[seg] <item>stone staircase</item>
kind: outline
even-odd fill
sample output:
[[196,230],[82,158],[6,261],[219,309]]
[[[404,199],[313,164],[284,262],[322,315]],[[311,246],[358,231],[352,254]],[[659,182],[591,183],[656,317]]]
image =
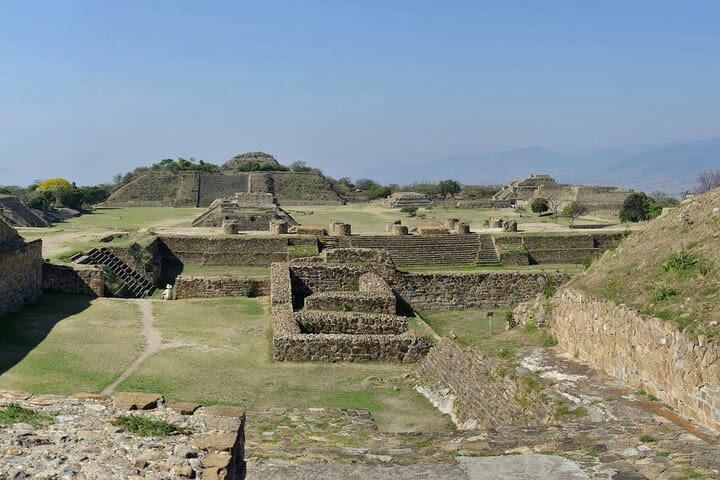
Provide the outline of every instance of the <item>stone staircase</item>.
[[446,235],[429,235],[425,236],[417,235],[400,236],[378,235],[360,235],[348,237],[330,237],[321,239],[325,248],[359,248],[386,249],[397,265],[406,266],[463,265],[474,263],[487,265],[500,263],[490,235],[458,235],[448,234]]
[[200,174],[198,180],[199,182],[198,187],[199,191],[198,196],[198,207],[207,207],[214,201],[219,198],[228,197],[240,192],[248,192],[248,174]]
[[123,283],[121,287],[115,294],[117,297],[130,298],[141,298],[152,293],[155,287],[150,281],[115,255],[111,250],[105,247],[98,248],[94,248],[77,260],[78,263],[91,264],[105,266],[117,276]]

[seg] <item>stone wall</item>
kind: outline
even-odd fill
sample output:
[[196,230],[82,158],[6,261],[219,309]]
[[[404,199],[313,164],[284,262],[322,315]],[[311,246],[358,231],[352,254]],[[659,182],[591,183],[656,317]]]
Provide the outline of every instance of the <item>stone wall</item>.
[[0,316],[18,310],[26,303],[36,300],[41,293],[42,285],[42,240],[37,240],[13,245],[0,246]]
[[268,266],[273,262],[282,262],[288,259],[288,245],[317,245],[317,240],[312,237],[295,237],[291,239],[287,237],[254,237],[238,235],[223,237],[166,236],[160,238],[166,249],[166,256],[183,263],[192,263],[210,265]]
[[44,290],[57,292],[78,294],[97,297],[101,297],[105,296],[105,274],[103,270],[94,266],[80,265],[65,266],[48,263],[42,264],[42,286]]
[[300,325],[301,332],[311,334],[346,334],[381,335],[400,334],[408,330],[408,322],[406,317],[386,314],[377,314],[331,311],[312,311],[305,310],[293,313],[293,319]]
[[312,294],[304,299],[304,307],[311,310],[334,311],[347,311],[360,312],[383,313],[393,314],[396,313],[396,304],[394,295],[389,297],[384,295],[369,294],[364,292],[344,291],[330,291]]
[[520,265],[558,263],[581,263],[608,250],[617,246],[622,238],[622,233],[607,233],[578,234],[568,235],[499,235],[493,238],[501,263],[511,265]]
[[430,351],[420,364],[417,374],[421,386],[418,390],[431,397],[450,399],[452,407],[451,415],[459,425],[477,422],[482,428],[492,428],[541,423],[549,414],[542,402],[530,401],[533,394],[529,389],[523,388],[518,377],[514,375],[515,369],[505,361],[484,356],[480,351],[472,348],[462,348],[449,339],[442,338]]
[[702,337],[694,338],[691,334],[681,331],[673,324],[655,317],[640,314],[631,308],[595,298],[579,291],[568,288],[560,291],[552,300],[552,311],[548,318],[548,322],[562,349],[589,363],[593,366],[655,396],[675,409],[678,413],[697,420],[708,427],[720,432],[720,342]]
[[515,305],[533,298],[541,292],[548,278],[552,278],[555,283],[562,284],[569,280],[570,276],[566,273],[532,272],[479,272],[477,273],[438,273],[416,274],[399,274],[389,280],[389,284],[397,294],[414,308],[427,309],[481,308]]
[[[431,345],[426,339],[414,332],[407,332],[397,335],[309,334],[303,333],[293,312],[293,283],[298,281],[288,263],[274,263],[271,268],[271,292],[273,343],[273,356],[278,361],[337,361],[378,360],[414,363],[420,360],[430,349]],[[357,279],[364,272],[355,272]],[[304,266],[293,265],[293,270]]]
[[201,298],[245,297],[250,290],[253,296],[263,296],[270,295],[270,279],[263,277],[252,278],[240,276],[197,276],[179,275],[176,279],[173,288],[173,299]]

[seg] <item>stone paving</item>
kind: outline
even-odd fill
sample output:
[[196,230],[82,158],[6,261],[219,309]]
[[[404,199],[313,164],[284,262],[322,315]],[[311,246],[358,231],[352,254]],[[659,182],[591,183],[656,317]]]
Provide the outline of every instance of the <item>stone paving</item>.
[[[245,456],[248,479],[338,479],[368,477],[376,479],[431,478],[454,480],[563,478],[576,479],[640,480],[644,479],[677,480],[720,477],[720,450],[717,435],[683,420],[663,405],[611,378],[598,375],[571,358],[558,355],[552,350],[539,349],[520,355],[519,365],[555,383],[553,388],[567,399],[571,408],[553,424],[535,427],[441,433],[387,433],[379,430],[369,411],[320,408],[301,410],[264,410],[247,412]],[[48,424],[37,427],[21,423],[0,426],[0,479],[229,478],[233,455],[238,459],[237,434],[242,412],[235,407],[202,407],[190,404],[167,404],[158,395],[116,394],[109,398],[93,395],[67,397],[0,392],[0,408],[15,403],[50,415]],[[165,437],[138,437],[109,422],[135,408],[137,414],[169,421],[192,431]]]

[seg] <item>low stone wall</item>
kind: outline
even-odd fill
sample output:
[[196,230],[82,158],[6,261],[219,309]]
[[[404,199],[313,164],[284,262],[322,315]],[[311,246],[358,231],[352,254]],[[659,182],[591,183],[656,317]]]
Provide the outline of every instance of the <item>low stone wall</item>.
[[312,294],[304,299],[305,309],[331,311],[350,311],[395,314],[397,310],[395,295],[385,280],[377,274],[371,272],[361,274],[358,278],[359,291],[326,291]]
[[396,313],[396,306],[395,297],[380,296],[361,292],[352,292],[338,291],[336,292],[322,292],[313,294],[305,298],[304,303],[304,307],[311,310],[330,311],[343,311],[385,313],[390,314]]
[[359,265],[348,265],[313,263],[293,263],[292,268],[292,273],[293,291],[303,296],[307,296],[314,293],[330,291],[349,290],[359,291],[359,279],[362,274],[367,273],[367,268]]
[[552,298],[552,311],[547,320],[562,349],[573,354],[597,368],[653,395],[674,408],[678,413],[697,420],[708,427],[720,432],[720,342],[702,337],[694,338],[688,333],[680,331],[671,323],[655,317],[640,314],[633,309],[607,301],[597,299],[573,289],[565,288]]
[[[542,402],[528,401],[534,393],[520,386],[520,381],[516,375],[510,376],[516,371],[506,362],[484,356],[481,352],[470,348],[463,348],[443,337],[430,351],[420,364],[417,373],[420,384],[431,392],[432,396],[439,395],[445,399],[452,398],[452,415],[458,424],[476,423],[485,428],[492,428],[541,423],[549,414],[548,408],[541,408]],[[423,388],[418,389],[423,392]]]
[[565,235],[499,235],[493,238],[500,260],[503,264],[514,265],[542,264],[553,263],[582,263],[588,259],[601,254],[606,250],[616,247],[622,238],[622,234],[618,232],[610,233],[573,234]]
[[439,273],[417,274],[401,274],[389,279],[390,285],[399,296],[415,308],[429,309],[478,308],[509,306],[531,299],[541,292],[549,277],[557,284],[563,284],[571,278],[567,273],[527,272],[481,272],[477,273]]
[[105,296],[105,274],[103,270],[94,266],[76,265],[68,266],[45,263],[42,266],[42,288],[48,291],[77,294],[97,297],[101,297]]
[[359,313],[331,311],[304,311],[293,313],[293,319],[300,327],[301,332],[311,334],[331,334],[396,335],[408,331],[408,322],[406,317],[384,314]]
[[42,286],[42,240],[37,240],[26,243],[22,243],[16,246],[8,246],[0,248],[0,315],[19,310],[26,303],[36,300],[40,294]]
[[265,277],[219,276],[196,276],[180,275],[176,278],[173,290],[173,299],[202,298],[239,297],[254,296],[263,296],[270,295],[270,279]]

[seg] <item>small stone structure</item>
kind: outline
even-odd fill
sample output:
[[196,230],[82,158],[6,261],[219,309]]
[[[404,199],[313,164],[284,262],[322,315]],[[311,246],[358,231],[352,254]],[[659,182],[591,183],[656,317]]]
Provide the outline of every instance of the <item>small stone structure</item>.
[[277,205],[275,199],[271,193],[237,193],[232,197],[219,198],[209,206],[208,210],[194,220],[192,225],[196,227],[213,227],[224,226],[226,222],[235,222],[238,231],[267,231],[270,227],[270,223],[275,220],[281,220],[286,222],[290,225],[298,224],[290,215]]
[[18,310],[27,303],[33,301],[39,297],[42,287],[42,239],[27,242],[18,234],[16,230],[0,219],[0,316]]
[[409,231],[407,226],[398,224],[393,224],[390,231],[392,235],[399,236],[404,236],[409,234]]
[[239,231],[239,225],[237,221],[233,220],[223,220],[222,225],[223,233],[229,235],[233,235],[238,233]]
[[434,202],[421,193],[413,192],[396,192],[391,195],[385,200],[384,205],[389,208],[415,207],[432,206]]
[[518,230],[518,225],[516,220],[509,220],[507,221],[503,221],[502,226],[503,231],[508,232],[517,232]]
[[279,235],[284,234],[288,234],[289,230],[289,226],[287,221],[282,220],[271,220],[269,226],[269,230],[271,234]]
[[489,222],[489,227],[492,228],[502,228],[503,226],[503,219],[501,218],[496,217],[492,217]]
[[88,265],[71,265],[67,266],[48,263],[42,264],[42,289],[49,291],[67,293],[98,297],[105,297],[105,272],[100,268]]
[[401,225],[401,220],[391,220],[386,222],[385,227],[385,231],[389,233],[393,232],[394,229],[396,225]]
[[340,221],[331,221],[329,231],[329,235],[334,236],[351,236],[351,225]]
[[270,282],[268,278],[261,277],[253,278],[248,277],[227,275],[223,276],[199,276],[179,275],[174,282],[172,299],[201,298],[239,297],[256,296],[265,296],[270,294]]
[[462,223],[458,223],[455,228],[454,233],[458,235],[468,235],[471,233],[470,228],[471,227],[467,224]]

